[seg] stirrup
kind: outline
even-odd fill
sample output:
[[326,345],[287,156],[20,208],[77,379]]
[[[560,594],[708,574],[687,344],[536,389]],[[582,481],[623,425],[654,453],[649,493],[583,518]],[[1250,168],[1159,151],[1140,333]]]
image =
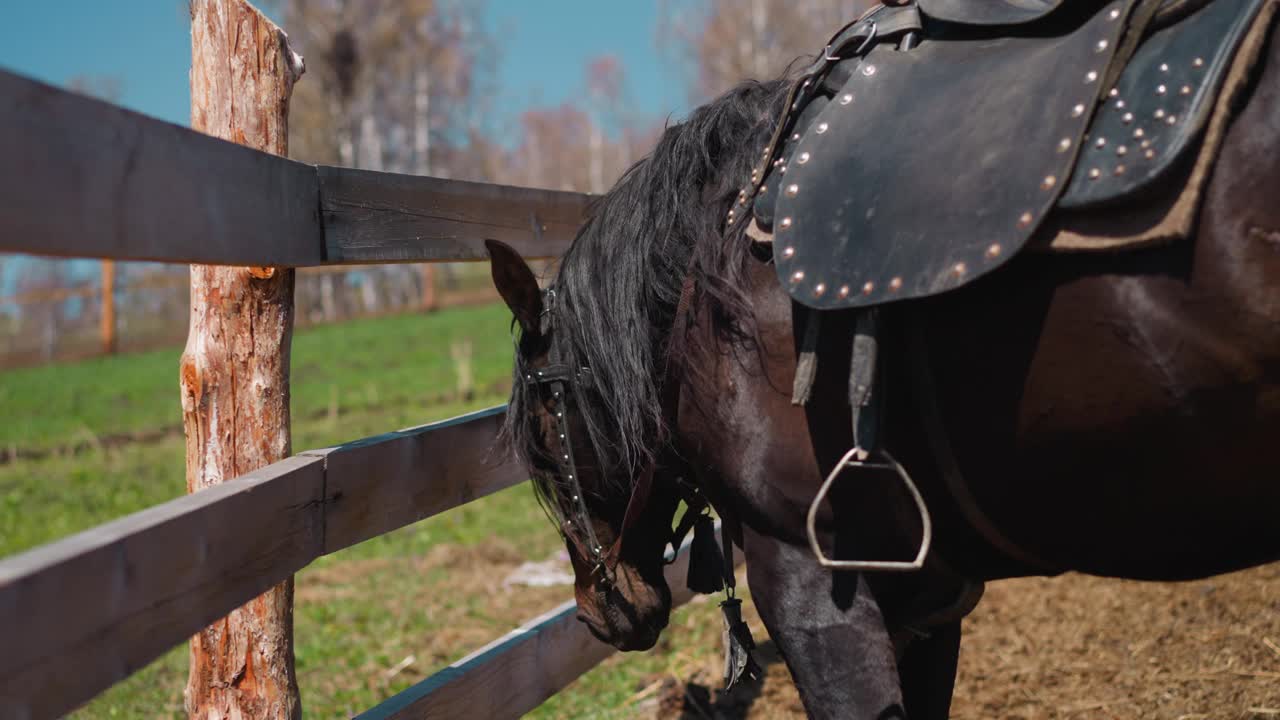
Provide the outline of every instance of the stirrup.
[[[822,566],[842,570],[893,572],[912,572],[922,568],[932,542],[932,526],[931,517],[921,494],[906,470],[887,451],[879,450],[886,462],[868,462],[865,458],[869,455],[862,448],[855,446],[844,455],[825,480],[811,504],[808,512],[806,527],[811,549]],[[911,561],[835,560],[827,557],[823,552],[818,541],[816,531],[816,518],[819,506],[826,496],[840,472],[847,467],[891,470],[895,471],[908,490],[917,507],[922,523],[922,536],[917,556]]]

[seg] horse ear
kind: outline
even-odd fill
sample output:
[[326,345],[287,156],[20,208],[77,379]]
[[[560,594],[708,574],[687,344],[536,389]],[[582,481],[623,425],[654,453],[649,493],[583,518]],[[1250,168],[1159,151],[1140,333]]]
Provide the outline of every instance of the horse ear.
[[539,320],[542,310],[542,294],[533,271],[514,249],[502,242],[490,239],[485,242],[490,256],[492,279],[497,290],[512,312],[525,334],[535,334],[540,331]]

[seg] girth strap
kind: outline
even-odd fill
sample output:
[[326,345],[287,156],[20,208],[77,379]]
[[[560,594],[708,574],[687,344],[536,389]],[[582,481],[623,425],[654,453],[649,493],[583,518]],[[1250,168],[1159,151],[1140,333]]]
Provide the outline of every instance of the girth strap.
[[932,455],[936,459],[944,484],[967,522],[991,545],[1009,558],[1047,575],[1059,574],[1065,570],[1061,566],[1047,561],[1017,544],[1004,534],[983,510],[970,490],[959,469],[938,404],[933,374],[930,367],[922,313],[917,310],[906,317],[908,341],[908,361],[912,369],[913,390],[924,427],[925,438]]

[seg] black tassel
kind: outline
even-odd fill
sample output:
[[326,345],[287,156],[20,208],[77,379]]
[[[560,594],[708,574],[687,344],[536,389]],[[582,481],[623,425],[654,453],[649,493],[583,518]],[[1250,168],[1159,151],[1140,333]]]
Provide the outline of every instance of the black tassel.
[[741,617],[741,601],[734,597],[730,597],[720,604],[723,616],[723,642],[725,649],[724,686],[726,691],[730,690],[743,675],[754,681],[758,681],[762,676],[761,669],[752,656],[751,651],[755,649],[755,644],[748,627]]
[[686,585],[693,593],[710,594],[720,591],[723,586],[722,571],[723,561],[719,546],[715,538],[715,529],[713,520],[709,515],[703,514],[695,521],[693,539],[691,544]]

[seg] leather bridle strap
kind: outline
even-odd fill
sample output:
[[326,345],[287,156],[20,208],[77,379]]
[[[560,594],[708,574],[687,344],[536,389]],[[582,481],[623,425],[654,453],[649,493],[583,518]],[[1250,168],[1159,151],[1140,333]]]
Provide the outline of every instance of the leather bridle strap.
[[[688,509],[672,532],[670,542],[674,552],[678,553],[688,534],[692,529],[708,506],[707,502],[698,492],[695,487],[682,488],[682,496],[688,506]],[[672,561],[676,560],[674,555]]]
[[[866,11],[855,20],[840,28],[829,40],[821,55],[793,81],[783,104],[783,113],[763,151],[760,165],[752,170],[751,182],[742,189],[738,205],[743,205],[756,196],[769,173],[769,169],[779,152],[799,115],[799,111],[818,92],[827,73],[841,61],[864,54],[874,42],[898,35],[910,36],[923,28],[923,21],[918,8],[913,4],[897,5],[877,4]],[[736,210],[730,212],[725,224],[731,225],[735,222]]]

